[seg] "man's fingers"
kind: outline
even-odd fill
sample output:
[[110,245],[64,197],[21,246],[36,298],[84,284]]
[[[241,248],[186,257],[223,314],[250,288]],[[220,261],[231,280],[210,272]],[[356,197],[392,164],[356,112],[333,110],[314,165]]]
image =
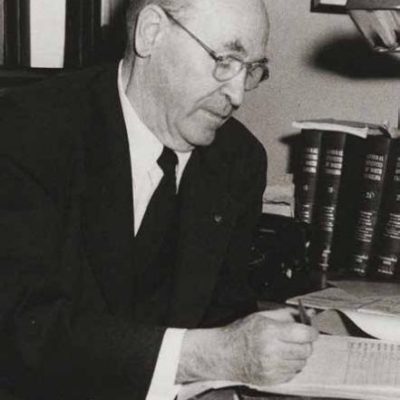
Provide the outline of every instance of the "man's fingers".
[[280,338],[283,342],[298,343],[307,343],[315,341],[318,337],[318,331],[314,328],[303,324],[295,323],[293,324],[288,324],[284,327],[282,327],[282,333]]
[[282,308],[274,310],[262,311],[258,313],[258,314],[272,319],[276,321],[285,322],[293,322],[295,318],[295,317],[298,313],[296,309],[287,307],[286,308]]
[[312,353],[312,347],[311,343],[302,344],[296,343],[291,343],[289,344],[285,343],[285,347],[283,348],[282,353],[281,355],[283,359],[287,361],[306,360]]
[[305,366],[307,361],[306,359],[301,359],[303,360],[285,360],[285,369],[289,372],[293,373],[297,373],[301,371]]

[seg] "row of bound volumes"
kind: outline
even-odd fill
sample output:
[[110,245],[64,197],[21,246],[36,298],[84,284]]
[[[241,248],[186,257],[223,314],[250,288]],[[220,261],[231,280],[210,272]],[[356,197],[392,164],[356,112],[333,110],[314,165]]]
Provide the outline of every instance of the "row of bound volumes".
[[[116,21],[122,13],[125,0],[0,0],[0,64],[9,67],[27,67],[48,68],[81,67],[93,64],[107,58],[109,54],[104,54],[110,46],[111,37],[113,30],[110,25],[116,25]],[[117,24],[122,26],[120,19]]]
[[319,270],[326,271],[330,269],[347,271],[358,276],[391,279],[400,277],[400,142],[398,131],[377,125],[357,122],[323,119],[294,122],[294,127],[301,129],[300,164],[295,174],[296,194],[296,219],[311,225],[310,263]]

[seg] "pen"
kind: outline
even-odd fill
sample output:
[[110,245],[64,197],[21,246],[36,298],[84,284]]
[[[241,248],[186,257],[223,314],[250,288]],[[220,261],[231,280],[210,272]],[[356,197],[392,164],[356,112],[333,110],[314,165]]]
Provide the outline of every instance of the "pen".
[[300,322],[306,325],[311,325],[311,319],[308,315],[300,298],[298,301],[298,305],[300,320]]

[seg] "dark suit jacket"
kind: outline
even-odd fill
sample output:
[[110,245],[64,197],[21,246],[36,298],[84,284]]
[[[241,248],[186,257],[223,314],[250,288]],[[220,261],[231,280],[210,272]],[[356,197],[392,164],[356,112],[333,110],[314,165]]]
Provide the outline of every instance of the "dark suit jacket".
[[169,297],[169,310],[167,320],[144,325],[136,318],[133,307],[140,274],[135,267],[133,248],[133,212],[130,162],[126,132],[117,91],[117,67],[96,68],[13,91],[0,100],[0,387],[23,398],[42,399],[139,399],[145,397],[166,326],[194,328],[228,322],[248,311],[253,299],[246,285],[246,266],[252,234],[260,210],[265,181],[266,159],[262,146],[240,123],[232,119],[219,130],[213,144],[194,151],[184,173],[181,235],[173,288]]

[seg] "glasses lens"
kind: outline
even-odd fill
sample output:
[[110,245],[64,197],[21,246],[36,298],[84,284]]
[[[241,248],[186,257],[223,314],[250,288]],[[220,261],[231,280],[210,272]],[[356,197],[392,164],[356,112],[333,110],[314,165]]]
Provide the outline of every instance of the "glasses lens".
[[242,63],[241,61],[231,57],[222,57],[216,61],[216,65],[214,73],[215,78],[220,81],[225,81],[231,79],[239,73],[242,68]]
[[[239,60],[235,58],[227,56],[229,57],[220,57],[216,62],[216,66],[214,72],[214,76],[216,80],[223,81],[227,81],[233,78],[240,73],[240,72],[246,64]],[[247,72],[245,84],[245,90],[251,90],[257,87],[261,81],[269,77],[269,72],[266,66],[262,64],[255,64],[248,68],[247,67]]]

